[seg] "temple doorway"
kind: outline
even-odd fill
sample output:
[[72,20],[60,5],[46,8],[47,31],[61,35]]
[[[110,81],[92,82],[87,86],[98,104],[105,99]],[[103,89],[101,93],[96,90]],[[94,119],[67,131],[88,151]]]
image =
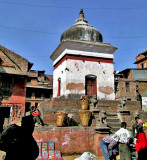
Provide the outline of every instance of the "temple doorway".
[[88,75],[87,74],[86,79],[85,83],[86,81],[85,87],[86,95],[92,96],[93,95],[97,95],[97,82],[96,84],[97,80],[96,76],[92,75]]

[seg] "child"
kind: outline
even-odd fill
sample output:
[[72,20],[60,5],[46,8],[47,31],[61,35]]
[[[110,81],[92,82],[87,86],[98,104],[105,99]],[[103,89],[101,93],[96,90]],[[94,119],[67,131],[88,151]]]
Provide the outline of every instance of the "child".
[[37,121],[38,126],[44,126],[45,124],[44,125],[43,121],[40,116],[41,114],[38,108],[37,110],[37,107],[33,106],[32,106],[31,109],[31,115],[33,115],[34,122],[36,123]]

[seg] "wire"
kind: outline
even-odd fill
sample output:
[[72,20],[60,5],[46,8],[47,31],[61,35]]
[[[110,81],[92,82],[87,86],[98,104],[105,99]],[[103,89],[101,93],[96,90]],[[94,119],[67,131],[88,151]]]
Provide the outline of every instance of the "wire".
[[61,34],[59,33],[55,33],[51,32],[43,31],[32,30],[19,28],[6,26],[1,26],[0,24],[0,28],[9,29],[22,31],[33,32],[41,33],[48,34]]
[[[12,27],[8,26],[4,26],[0,25],[0,28],[8,29],[21,31],[32,32],[41,33],[45,34],[49,34],[56,35],[54,34],[58,35],[61,35],[62,33],[49,32],[45,31],[32,30],[20,28]],[[126,38],[147,38],[147,36],[137,36],[127,37],[129,36],[125,37],[119,37],[115,36],[117,37],[113,36],[108,36],[110,37],[106,36],[102,36],[106,38],[115,38],[119,39]]]
[[[0,2],[0,3],[4,4],[17,5],[25,6],[36,7],[43,7],[48,8],[46,7],[53,8],[62,8],[66,9],[64,8],[69,9],[77,9],[75,8],[79,9],[79,7],[71,7],[59,6],[55,6],[41,5],[30,4],[24,3],[19,3],[5,2]],[[102,9],[103,10],[112,10],[116,9],[117,10],[125,10],[128,9],[126,10],[134,9],[138,9],[136,10],[141,9],[147,9],[147,7],[142,7],[128,8],[103,8],[97,7],[99,8],[93,7],[95,8],[82,7],[85,9],[90,9],[94,10],[92,9],[98,10]]]
[[64,7],[66,6],[62,7],[55,6],[41,5],[30,4],[22,3],[16,3],[4,2],[0,2],[0,3],[4,4],[17,5],[26,6],[35,7],[39,7],[52,8],[66,8],[71,9],[74,7]]

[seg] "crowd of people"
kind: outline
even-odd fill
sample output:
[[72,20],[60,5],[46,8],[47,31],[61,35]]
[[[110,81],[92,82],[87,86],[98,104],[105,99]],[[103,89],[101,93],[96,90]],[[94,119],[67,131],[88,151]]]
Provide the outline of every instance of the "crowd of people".
[[120,154],[120,160],[132,160],[131,153],[131,146],[135,148],[136,150],[137,155],[136,156],[137,160],[144,160],[146,156],[147,152],[147,141],[146,136],[143,130],[143,122],[139,117],[135,117],[135,122],[132,126],[132,136],[130,133],[126,128],[127,126],[126,122],[122,122],[121,124],[121,128],[112,135],[111,136],[107,136],[102,139],[99,144],[104,156],[105,160],[116,160],[116,155]]

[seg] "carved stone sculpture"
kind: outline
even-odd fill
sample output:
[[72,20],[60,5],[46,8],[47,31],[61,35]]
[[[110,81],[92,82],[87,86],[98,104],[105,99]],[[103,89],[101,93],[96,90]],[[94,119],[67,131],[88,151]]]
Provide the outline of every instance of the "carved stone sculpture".
[[92,95],[92,98],[90,99],[90,103],[89,106],[90,104],[90,109],[92,109],[96,107],[97,103],[97,98],[95,94],[93,97]]
[[105,109],[101,109],[99,113],[99,118],[100,124],[106,124],[106,117],[107,117]]
[[119,110],[124,110],[124,109],[126,105],[126,97],[122,97],[119,104],[117,105],[119,106],[117,106]]

